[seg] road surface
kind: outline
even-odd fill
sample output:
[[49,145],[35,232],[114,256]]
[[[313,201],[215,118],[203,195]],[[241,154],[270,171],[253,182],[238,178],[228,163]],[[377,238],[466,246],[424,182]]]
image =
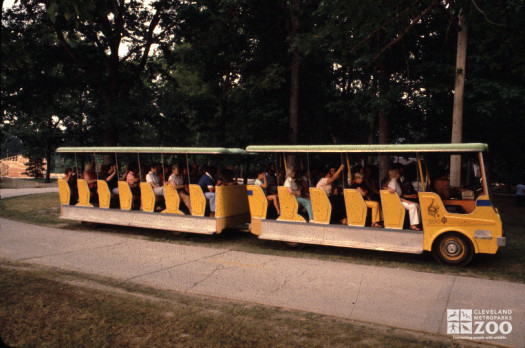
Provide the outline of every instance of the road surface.
[[[462,335],[481,337],[487,342],[522,348],[525,344],[525,284],[480,279],[354,264],[248,253],[216,248],[191,246],[143,240],[120,235],[95,232],[73,231],[42,227],[0,219],[0,258],[104,276],[130,282],[195,294],[209,295],[324,314],[396,327],[447,335],[447,326],[461,323],[459,319],[446,320],[461,308],[475,311],[499,310],[511,311],[510,318],[488,319],[484,321],[483,335]],[[512,327],[511,331],[504,335],[487,333],[486,326],[491,320],[499,325],[506,320]],[[502,330],[507,332],[509,327],[506,323]],[[490,331],[494,331],[494,324],[489,324]],[[491,340],[486,337],[500,337]]]

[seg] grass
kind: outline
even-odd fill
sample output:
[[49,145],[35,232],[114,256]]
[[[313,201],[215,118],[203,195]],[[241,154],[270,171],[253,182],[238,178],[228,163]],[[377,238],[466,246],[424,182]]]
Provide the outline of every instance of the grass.
[[[469,266],[464,268],[443,266],[434,261],[430,254],[416,255],[310,245],[300,250],[287,250],[278,242],[260,240],[254,235],[232,230],[224,232],[217,236],[189,234],[184,238],[172,238],[168,232],[154,230],[114,226],[99,226],[95,229],[102,233],[115,233],[137,238],[196,246],[201,245],[231,250],[291,257],[306,258],[407,269],[411,270],[481,278],[505,280],[525,283],[525,237],[525,207],[514,207],[514,197],[497,197],[493,199],[501,214],[505,231],[507,235],[507,246],[503,248],[495,255],[477,255]],[[57,192],[37,195],[9,198],[0,200],[0,216],[19,221],[48,226],[78,230],[88,229],[77,222],[59,219],[59,205]]]
[[139,347],[162,346],[192,347],[213,346],[243,347],[248,346],[276,347],[331,346],[374,347],[390,346],[411,347],[446,347],[479,346],[475,343],[455,340],[446,336],[426,334],[332,317],[272,307],[166,291],[125,283],[116,284],[114,280],[10,262],[2,261],[0,265],[0,337],[8,346],[133,346]]

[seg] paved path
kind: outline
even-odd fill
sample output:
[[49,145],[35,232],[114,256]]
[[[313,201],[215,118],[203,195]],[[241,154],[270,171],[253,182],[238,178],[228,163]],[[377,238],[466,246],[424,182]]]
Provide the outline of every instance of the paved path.
[[0,198],[2,199],[17,196],[42,193],[53,192],[58,192],[58,187],[47,187],[45,188],[27,188],[5,189],[0,189]]
[[254,254],[223,249],[191,246],[141,240],[124,236],[93,232],[73,231],[41,227],[0,219],[0,258],[37,264],[104,276],[166,289],[221,297],[295,309],[427,332],[447,334],[447,309],[512,310],[512,332],[506,335],[506,339],[490,342],[518,347],[525,346],[525,284],[478,279],[405,270],[316,260]]

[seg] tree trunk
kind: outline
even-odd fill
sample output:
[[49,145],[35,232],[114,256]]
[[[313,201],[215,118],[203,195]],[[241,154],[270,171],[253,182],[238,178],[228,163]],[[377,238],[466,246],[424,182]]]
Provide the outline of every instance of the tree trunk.
[[[464,102],[464,87],[466,62],[468,30],[467,24],[465,16],[461,12],[459,24],[461,29],[458,33],[455,82],[452,130],[451,143],[462,143],[463,106]],[[461,182],[461,155],[451,155],[450,172],[450,185],[454,187],[459,187]]]
[[50,174],[52,169],[52,162],[51,164],[52,158],[52,152],[49,146],[47,146],[46,151],[46,168],[45,183],[50,183]]
[[[291,76],[290,99],[289,130],[289,143],[293,145],[298,144],[298,134],[299,128],[298,124],[299,112],[299,104],[300,78],[299,74],[300,70],[300,59],[296,51],[292,48],[291,67]],[[292,0],[291,9],[291,19],[292,29],[290,35],[290,42],[292,42],[296,32],[298,30],[300,23],[299,19],[300,5],[300,0]],[[295,166],[295,155],[288,155],[288,166]]]
[[[389,144],[389,139],[388,114],[384,111],[379,111],[378,120],[379,144]],[[381,155],[379,161],[379,181],[388,176],[389,164],[389,155]]]

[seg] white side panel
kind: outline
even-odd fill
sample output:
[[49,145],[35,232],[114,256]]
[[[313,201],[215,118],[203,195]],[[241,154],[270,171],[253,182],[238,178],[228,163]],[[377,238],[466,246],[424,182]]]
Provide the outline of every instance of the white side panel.
[[312,223],[303,223],[287,222],[272,220],[261,220],[261,232],[260,239],[274,240],[310,244],[377,250],[421,254],[423,251],[423,231],[401,230],[378,228],[356,227],[344,225],[324,225]]
[[136,211],[129,211],[117,209],[105,209],[86,207],[63,205],[61,218],[75,220],[98,223],[156,229],[187,232],[203,234],[212,234],[216,232],[216,219],[207,217],[198,217],[187,215],[177,215]]

